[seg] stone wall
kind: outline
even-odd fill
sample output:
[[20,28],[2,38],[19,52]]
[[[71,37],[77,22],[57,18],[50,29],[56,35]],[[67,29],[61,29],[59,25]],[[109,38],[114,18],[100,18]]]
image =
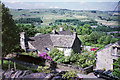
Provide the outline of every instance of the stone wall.
[[27,38],[26,37],[26,33],[25,32],[21,32],[20,35],[20,45],[22,49],[26,51],[28,47]]
[[96,63],[96,69],[101,69],[105,68],[107,70],[113,70],[113,59],[116,59],[117,57],[112,55],[114,52],[112,45],[111,46],[103,48],[103,49],[98,51],[97,53],[97,57],[95,58],[97,58]]

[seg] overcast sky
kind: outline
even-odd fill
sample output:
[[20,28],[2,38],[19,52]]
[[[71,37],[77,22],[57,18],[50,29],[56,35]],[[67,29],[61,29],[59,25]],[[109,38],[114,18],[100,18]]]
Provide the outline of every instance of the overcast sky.
[[107,11],[111,10],[113,11],[117,5],[119,1],[120,0],[2,0],[2,1],[8,8],[17,9],[35,9],[50,8],[54,8],[65,9],[80,10],[100,10]]
[[0,0],[3,2],[119,2],[119,0]]

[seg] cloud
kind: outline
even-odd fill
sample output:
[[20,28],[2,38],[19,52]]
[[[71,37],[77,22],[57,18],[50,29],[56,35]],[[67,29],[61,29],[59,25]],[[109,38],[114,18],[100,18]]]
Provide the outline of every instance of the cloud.
[[21,0],[0,0],[3,2],[7,2],[12,3],[21,2]]
[[19,2],[119,2],[119,0],[0,0],[3,2],[12,2],[10,3]]
[[56,6],[52,7],[54,6],[50,6],[49,8],[53,8],[57,9],[61,7]]

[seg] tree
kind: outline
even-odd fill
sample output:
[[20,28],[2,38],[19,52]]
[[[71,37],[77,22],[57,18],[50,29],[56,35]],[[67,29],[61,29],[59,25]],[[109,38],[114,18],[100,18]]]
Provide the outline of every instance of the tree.
[[96,41],[100,44],[103,44],[104,40],[105,40],[106,36],[102,36]]
[[12,16],[9,12],[9,9],[4,6],[6,5],[2,4],[1,3],[2,7],[2,54],[3,52],[2,56],[4,56],[8,54],[9,53],[13,52],[15,49],[17,45],[18,47],[19,41],[19,31],[15,24],[13,18],[12,20]]
[[111,35],[107,35],[103,43],[104,44],[106,45],[109,44],[112,38],[112,36]]
[[118,58],[115,62],[114,60],[113,67],[114,65],[113,73],[114,75],[120,78],[120,58]]
[[110,43],[114,43],[118,41],[118,39],[116,38],[112,38],[110,42]]
[[29,25],[19,25],[21,24],[17,25],[18,28],[21,33],[24,29],[27,34],[27,37],[33,37],[38,31],[34,26],[33,24]]

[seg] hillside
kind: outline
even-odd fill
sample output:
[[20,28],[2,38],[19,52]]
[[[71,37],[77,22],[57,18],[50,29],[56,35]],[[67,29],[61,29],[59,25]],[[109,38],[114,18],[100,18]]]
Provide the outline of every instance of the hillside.
[[117,21],[118,23],[118,15],[120,15],[116,12],[108,11],[103,11],[87,10],[77,10],[61,9],[10,9],[10,12],[13,16],[14,20],[17,20],[21,18],[39,18],[44,22],[40,25],[44,26],[48,26],[51,22],[52,23],[54,24],[55,20],[62,19],[62,20],[71,19],[77,19],[82,22],[90,21],[93,20],[98,22],[98,24],[100,24],[113,27],[118,26]]

